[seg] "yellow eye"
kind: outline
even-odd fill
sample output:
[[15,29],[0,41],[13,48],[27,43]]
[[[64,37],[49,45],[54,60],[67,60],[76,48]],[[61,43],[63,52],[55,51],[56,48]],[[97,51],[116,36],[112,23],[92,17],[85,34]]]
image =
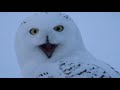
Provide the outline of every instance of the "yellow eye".
[[30,32],[30,34],[34,35],[38,33],[39,31],[40,30],[36,28],[32,28],[29,32]]
[[57,26],[56,27],[55,25],[54,30],[58,32],[62,32],[64,30],[64,26],[60,25]]

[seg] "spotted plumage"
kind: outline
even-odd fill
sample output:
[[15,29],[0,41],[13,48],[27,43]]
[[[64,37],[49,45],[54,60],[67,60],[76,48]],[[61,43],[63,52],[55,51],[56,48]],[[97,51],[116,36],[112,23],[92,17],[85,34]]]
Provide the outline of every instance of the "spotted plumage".
[[[58,67],[61,72],[58,73],[60,75],[59,78],[64,78],[62,77],[67,78],[111,78],[111,77],[108,72],[107,72],[102,68],[95,65],[91,64],[80,63],[80,62],[77,64],[65,62],[59,62]],[[37,77],[38,78],[57,78],[53,76],[55,75],[53,74],[54,75],[49,75],[49,73],[47,72],[43,72],[43,74],[40,73]],[[57,71],[55,72],[57,73]]]

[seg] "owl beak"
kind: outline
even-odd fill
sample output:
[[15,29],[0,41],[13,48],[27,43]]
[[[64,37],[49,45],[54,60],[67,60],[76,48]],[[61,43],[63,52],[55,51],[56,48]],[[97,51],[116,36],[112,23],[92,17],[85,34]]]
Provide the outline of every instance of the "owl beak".
[[49,41],[48,37],[47,35],[46,43],[39,46],[39,48],[41,48],[48,58],[51,58],[54,51],[58,45],[56,44],[51,44]]

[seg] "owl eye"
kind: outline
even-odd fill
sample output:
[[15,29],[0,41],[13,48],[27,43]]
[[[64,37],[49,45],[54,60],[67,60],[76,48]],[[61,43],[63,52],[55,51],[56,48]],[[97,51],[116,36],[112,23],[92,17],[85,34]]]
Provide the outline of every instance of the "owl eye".
[[64,30],[64,26],[60,25],[57,26],[56,27],[55,25],[54,30],[58,32],[62,32]]
[[34,35],[38,33],[39,31],[40,30],[36,28],[32,28],[29,32],[30,32],[30,34]]

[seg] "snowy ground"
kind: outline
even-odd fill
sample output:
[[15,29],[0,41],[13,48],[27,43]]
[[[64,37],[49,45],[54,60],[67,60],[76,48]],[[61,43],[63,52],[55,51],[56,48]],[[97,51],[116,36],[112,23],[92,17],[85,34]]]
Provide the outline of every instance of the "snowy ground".
[[[98,13],[89,12],[91,13],[77,12],[72,13],[70,12],[65,12],[68,14],[72,17],[79,27],[82,34],[83,40],[87,49],[95,56],[98,58],[114,67],[114,68],[120,72],[120,57],[119,52],[120,54],[120,47],[119,49],[120,44],[119,40],[120,36],[120,13]],[[17,13],[17,12],[10,13],[8,12],[0,12],[0,78],[6,77],[11,78],[18,77],[22,77],[21,72],[20,74],[20,69],[17,62],[15,53],[14,48],[14,43],[15,33],[21,21],[25,18],[35,13],[35,12],[26,13],[24,12]]]

